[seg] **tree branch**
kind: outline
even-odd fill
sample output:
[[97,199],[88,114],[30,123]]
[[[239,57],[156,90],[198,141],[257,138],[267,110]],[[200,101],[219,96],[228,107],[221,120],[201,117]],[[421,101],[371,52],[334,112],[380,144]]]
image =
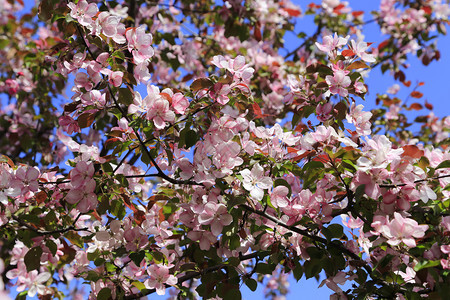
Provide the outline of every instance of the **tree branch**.
[[[202,275],[214,272],[227,267],[231,266],[231,265],[224,263],[206,268],[203,270],[190,272],[185,275],[178,278],[177,285],[181,285],[184,282],[195,278]],[[240,255],[239,258],[240,262],[247,260],[259,257],[261,255],[265,256],[270,255],[270,252],[265,253],[258,251],[245,255]],[[143,292],[136,294],[123,297],[125,300],[138,299],[145,296],[155,293],[157,289],[150,289]],[[167,289],[172,286],[165,284]]]

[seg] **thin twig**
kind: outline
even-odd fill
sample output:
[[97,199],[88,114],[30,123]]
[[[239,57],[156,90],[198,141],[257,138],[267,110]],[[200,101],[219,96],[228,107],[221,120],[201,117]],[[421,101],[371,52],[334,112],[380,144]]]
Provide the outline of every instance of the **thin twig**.
[[[446,174],[448,175],[443,175],[429,178],[417,180],[413,182],[416,183],[425,182],[429,180],[433,180],[437,179],[446,178],[450,177],[450,174]],[[381,188],[393,188],[405,186],[407,185],[406,183],[403,183],[399,184],[382,184],[378,186]]]

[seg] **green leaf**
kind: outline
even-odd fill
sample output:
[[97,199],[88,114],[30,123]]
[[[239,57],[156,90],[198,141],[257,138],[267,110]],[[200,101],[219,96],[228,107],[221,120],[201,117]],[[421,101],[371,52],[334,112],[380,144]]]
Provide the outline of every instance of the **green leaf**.
[[356,190],[354,196],[357,201],[360,201],[362,198],[365,192],[365,185],[363,184],[364,185],[359,185]]
[[143,251],[138,251],[140,252],[131,253],[129,256],[130,259],[134,262],[136,266],[139,266],[142,261],[143,260],[145,256],[145,252]]
[[46,245],[49,249],[53,256],[55,256],[55,255],[57,251],[57,247],[56,242],[55,244],[52,240],[48,239],[50,240],[47,240],[45,244],[46,244]]
[[303,168],[304,172],[305,170],[321,168],[324,168],[324,164],[322,162],[318,161],[311,161],[307,163],[303,166],[302,170]]
[[104,265],[105,261],[105,259],[101,257],[99,257],[94,260],[94,264],[97,266],[101,266]]
[[424,260],[426,261],[421,261],[415,265],[414,269],[416,272],[421,270],[422,269],[433,267],[440,265],[440,260]]
[[306,279],[308,279],[314,277],[320,273],[322,269],[321,262],[320,260],[316,259],[311,259],[313,260],[305,261],[304,266]]
[[337,224],[330,224],[327,228],[331,233],[332,234],[332,238],[340,238],[344,235],[343,228],[341,225]]
[[272,274],[272,273],[274,269],[271,265],[264,263],[258,263],[258,264],[255,269],[256,272],[262,274]]
[[435,169],[448,168],[450,168],[450,160],[445,160],[447,161],[444,161],[438,165]]
[[4,49],[9,43],[9,40],[5,38],[1,38],[0,41],[0,49]]
[[302,278],[303,274],[303,269],[302,265],[298,262],[296,262],[295,267],[293,271],[293,275],[294,277],[297,281],[297,282]]
[[119,95],[118,99],[119,103],[121,103],[125,105],[129,105],[133,103],[133,96],[131,91],[127,88],[120,88],[119,91]]
[[323,256],[323,251],[322,251],[316,247],[308,247],[306,250],[311,259],[321,259]]
[[132,282],[132,285],[139,289],[141,291],[145,290],[146,289],[145,285],[141,282],[137,281],[133,281],[135,282]]
[[257,288],[257,281],[251,278],[249,278],[244,281],[247,286],[250,290],[254,292]]
[[101,289],[97,296],[97,299],[100,300],[106,300],[111,299],[111,290],[108,288],[104,288],[102,289]]
[[242,296],[240,290],[236,288],[237,289],[233,289],[227,290],[225,295],[223,299],[226,300],[237,300],[242,299]]
[[189,130],[186,132],[185,139],[185,148],[187,149],[195,145],[198,139],[197,134],[194,130]]
[[40,268],[40,261],[43,251],[41,247],[32,247],[27,253],[24,258],[24,261],[26,266],[27,272],[29,272],[33,270],[36,270]]

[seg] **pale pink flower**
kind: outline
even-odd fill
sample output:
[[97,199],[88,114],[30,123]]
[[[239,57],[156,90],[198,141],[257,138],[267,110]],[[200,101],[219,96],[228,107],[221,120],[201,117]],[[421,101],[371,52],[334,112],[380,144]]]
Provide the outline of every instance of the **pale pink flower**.
[[271,196],[270,200],[273,206],[277,208],[277,207],[284,208],[288,206],[289,204],[289,200],[287,197],[289,193],[289,189],[285,186],[281,185],[274,188],[270,196]]
[[71,183],[74,189],[82,186],[89,181],[93,177],[95,170],[93,164],[89,162],[83,161],[79,161],[74,169],[70,172],[71,176]]
[[172,98],[172,106],[175,112],[178,114],[184,115],[184,114],[186,110],[189,106],[189,102],[188,100],[183,94],[179,93],[175,93]]
[[395,95],[396,94],[397,94],[400,89],[400,86],[398,84],[394,84],[394,85],[388,88],[387,93]]
[[85,0],[81,0],[75,5],[74,3],[70,2],[69,1],[68,6],[71,10],[70,14],[72,18],[76,19],[80,24],[84,26],[88,26],[92,24],[93,22],[92,18],[96,15],[98,11],[98,7],[95,3],[87,4],[89,3]]
[[137,28],[133,28],[127,31],[126,32],[126,38],[128,42],[128,50],[132,53],[135,65],[141,63],[151,58],[154,54],[154,50],[151,46],[152,42],[152,35],[145,32],[145,26],[143,25]]
[[333,76],[329,75],[327,75],[325,79],[330,88],[330,92],[333,94],[338,94],[343,97],[347,97],[348,95],[348,91],[346,88],[351,85],[351,81],[350,77],[346,76],[344,72],[342,71],[337,71],[336,73],[335,71]]
[[394,219],[381,227],[381,231],[384,236],[389,240],[386,242],[392,246],[396,246],[403,242],[406,246],[411,247],[415,247],[416,243],[415,238],[422,238],[425,234],[429,227],[428,225],[419,225],[414,219],[404,218],[400,213],[394,212]]
[[356,132],[361,135],[369,135],[371,132],[371,125],[370,120],[372,116],[372,112],[364,112],[363,110],[364,106],[360,104],[357,107],[355,103],[353,103],[350,110],[350,114],[347,115],[346,118],[348,122],[354,124],[356,128]]
[[27,278],[25,278],[25,283],[24,283],[28,289],[28,296],[33,297],[37,294],[41,295],[45,294],[46,290],[46,286],[45,283],[51,278],[51,274],[47,272],[45,272],[38,274],[38,270],[34,270],[29,273]]
[[77,208],[81,213],[85,213],[92,209],[94,209],[98,203],[96,194],[94,193],[96,186],[95,180],[91,179],[81,188],[72,188],[67,194],[65,199],[68,203],[73,204],[77,203]]
[[332,108],[333,108],[332,104],[328,102],[329,103],[322,104],[322,103],[317,106],[316,111],[317,117],[319,121],[324,122],[330,118],[331,116]]
[[349,37],[350,36],[344,37],[346,38],[340,37],[335,32],[334,36],[330,35],[324,37],[323,39],[323,43],[321,44],[317,42],[315,43],[319,50],[320,50],[329,54],[330,54],[330,52],[347,44]]
[[71,134],[74,132],[80,132],[80,128],[77,121],[76,121],[70,116],[64,115],[60,117],[59,116],[58,122],[59,124],[66,133]]
[[14,179],[11,183],[12,188],[21,188],[21,194],[25,195],[29,192],[34,192],[38,191],[39,187],[38,181],[37,181],[40,175],[40,171],[36,167],[22,166],[16,171],[16,175]]
[[151,289],[156,289],[156,293],[159,295],[164,295],[166,289],[165,285],[174,285],[178,282],[177,278],[169,273],[169,267],[159,264],[157,265],[152,265],[148,267],[147,272],[151,277],[144,282],[146,288]]
[[355,92],[361,94],[367,92],[367,90],[363,82],[357,81],[359,82],[355,82],[354,86],[355,90]]
[[172,122],[175,120],[175,116],[174,112],[170,110],[170,105],[168,101],[162,98],[159,98],[154,101],[152,106],[151,107],[147,112],[147,119],[149,120],[153,120],[154,125],[158,129],[164,129],[166,125],[166,122]]
[[367,62],[375,62],[376,60],[372,54],[369,54],[365,52],[368,48],[369,47],[367,43],[362,41],[360,41],[357,43],[353,40],[351,40],[351,50],[359,57],[364,61]]
[[257,163],[253,165],[252,171],[245,169],[240,172],[243,178],[242,184],[245,189],[250,192],[252,198],[258,201],[262,200],[264,194],[263,190],[271,187],[273,183],[272,178],[264,176],[264,169]]
[[229,225],[233,221],[232,215],[228,214],[226,206],[224,204],[220,204],[209,202],[204,206],[203,212],[199,214],[198,220],[199,224],[204,225],[211,225],[211,232],[216,236],[222,233],[223,227]]

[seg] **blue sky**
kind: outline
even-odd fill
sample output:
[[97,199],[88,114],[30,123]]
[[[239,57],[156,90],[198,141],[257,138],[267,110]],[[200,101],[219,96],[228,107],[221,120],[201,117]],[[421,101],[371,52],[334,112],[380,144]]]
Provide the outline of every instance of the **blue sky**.
[[[435,61],[425,68],[418,59],[413,57],[409,61],[411,66],[405,72],[408,80],[411,80],[413,87],[416,81],[424,81],[426,84],[419,89],[424,94],[423,98],[416,101],[423,104],[426,98],[433,105],[435,114],[440,117],[444,117],[448,115],[450,110],[450,85],[448,82],[448,76],[443,71],[450,69],[450,52],[446,51],[450,46],[450,37],[447,36],[438,38],[438,48],[441,49],[441,60],[437,62]],[[290,280],[290,294],[288,294],[287,299],[327,299],[332,292],[326,287],[318,289],[319,283],[314,279],[306,280],[303,278],[297,283],[292,277]],[[387,74],[381,75],[380,67],[371,71],[366,81],[370,89],[370,94],[368,94],[365,102],[360,99],[358,104],[364,104],[367,110],[375,106],[376,93],[385,93],[388,87],[396,83],[392,76]],[[376,23],[367,24],[364,32],[366,42],[373,42],[375,47],[385,39],[380,32]],[[349,2],[353,10],[360,10],[369,11],[377,9],[379,1],[367,1],[350,0]],[[303,31],[310,32],[314,32],[313,16],[306,16],[298,20],[297,31],[300,27]],[[243,284],[242,291],[244,299],[263,299],[263,286],[260,285],[256,292],[252,292]],[[402,100],[412,91],[412,87],[407,88],[400,83],[401,89],[398,96]],[[299,5],[304,11],[309,1],[293,0],[293,2]],[[156,299],[167,298],[167,296],[159,297],[153,294],[149,299]],[[297,44],[289,43],[286,46],[291,49],[295,48]],[[27,7],[34,4],[33,0],[26,0]],[[365,17],[366,21],[372,17],[368,14]],[[317,3],[321,1],[313,1]]]

